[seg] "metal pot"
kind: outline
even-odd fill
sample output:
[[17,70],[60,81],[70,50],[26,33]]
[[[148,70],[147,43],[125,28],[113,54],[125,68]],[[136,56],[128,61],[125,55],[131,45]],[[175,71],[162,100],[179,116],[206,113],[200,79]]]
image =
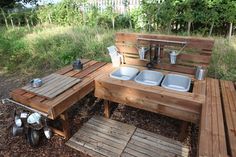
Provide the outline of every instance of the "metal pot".
[[37,147],[39,145],[40,137],[40,132],[39,131],[32,128],[28,128],[27,135],[26,134],[27,138],[28,141],[32,147]]
[[41,79],[37,78],[32,80],[31,79],[31,83],[30,81],[32,87],[36,88],[40,87],[43,83],[43,81]]
[[15,123],[12,127],[12,135],[15,136],[19,136],[23,135],[24,131],[24,127],[18,127]]
[[79,59],[75,61],[74,61],[73,65],[73,69],[83,70],[81,69],[83,69],[83,65],[81,61]]

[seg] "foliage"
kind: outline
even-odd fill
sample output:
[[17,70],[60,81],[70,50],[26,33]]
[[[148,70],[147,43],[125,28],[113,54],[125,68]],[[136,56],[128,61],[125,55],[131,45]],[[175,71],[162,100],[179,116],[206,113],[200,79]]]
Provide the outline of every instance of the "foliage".
[[108,60],[109,58],[106,53],[106,47],[112,44],[113,38],[113,31],[107,30],[101,28],[79,27],[61,27],[49,25],[47,26],[45,25],[43,30],[41,27],[35,27],[32,31],[25,28],[20,28],[16,30],[11,29],[7,30],[2,28],[0,31],[0,69],[4,69],[11,73],[11,72],[32,73],[43,71],[46,69],[55,69],[70,63],[77,58],[87,58],[99,60]]

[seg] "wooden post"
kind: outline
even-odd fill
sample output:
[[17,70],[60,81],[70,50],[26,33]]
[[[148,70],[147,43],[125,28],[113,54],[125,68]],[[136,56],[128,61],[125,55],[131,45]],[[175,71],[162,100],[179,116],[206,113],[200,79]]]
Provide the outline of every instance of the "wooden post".
[[104,115],[106,118],[110,118],[110,102],[108,100],[104,100]]
[[62,127],[64,135],[64,137],[67,141],[69,139],[71,135],[70,131],[70,127],[69,123],[68,114],[69,113],[65,112],[64,113],[60,115],[61,123],[62,123]]
[[189,122],[183,121],[181,125],[181,131],[179,135],[179,138],[182,143],[186,137],[187,133],[188,123]]

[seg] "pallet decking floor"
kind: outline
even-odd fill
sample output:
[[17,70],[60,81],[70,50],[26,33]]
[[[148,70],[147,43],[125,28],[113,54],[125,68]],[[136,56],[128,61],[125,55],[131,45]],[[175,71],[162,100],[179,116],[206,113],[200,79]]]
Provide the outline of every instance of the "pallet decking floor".
[[75,149],[91,156],[104,156],[108,157],[129,156],[138,156],[151,157],[156,156],[160,157],[169,156],[188,156],[189,149],[179,142],[156,134],[137,128],[133,126],[112,120],[97,116],[95,116],[84,124],[80,130],[65,144]]

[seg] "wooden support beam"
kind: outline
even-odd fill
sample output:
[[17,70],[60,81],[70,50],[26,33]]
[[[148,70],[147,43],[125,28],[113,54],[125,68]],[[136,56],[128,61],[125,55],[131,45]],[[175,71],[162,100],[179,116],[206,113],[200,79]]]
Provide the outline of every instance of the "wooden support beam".
[[110,112],[111,106],[109,101],[108,100],[104,100],[104,115],[106,118],[110,118]]

